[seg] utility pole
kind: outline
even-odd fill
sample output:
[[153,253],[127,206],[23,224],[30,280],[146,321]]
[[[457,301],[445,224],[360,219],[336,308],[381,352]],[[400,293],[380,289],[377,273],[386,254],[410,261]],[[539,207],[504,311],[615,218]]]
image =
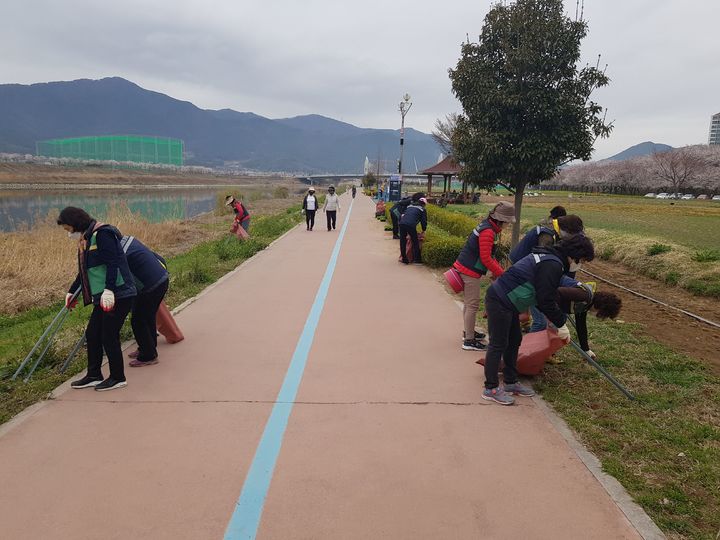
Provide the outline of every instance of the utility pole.
[[399,105],[399,109],[401,114],[400,149],[400,158],[398,164],[398,174],[402,175],[402,166],[404,143],[404,120],[406,115],[409,111],[412,106],[411,97],[407,92],[403,98]]

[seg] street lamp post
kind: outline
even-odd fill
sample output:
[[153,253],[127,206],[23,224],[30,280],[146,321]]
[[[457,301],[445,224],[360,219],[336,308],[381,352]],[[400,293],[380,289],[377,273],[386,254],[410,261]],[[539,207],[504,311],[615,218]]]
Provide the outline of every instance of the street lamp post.
[[404,144],[404,120],[406,115],[409,111],[412,106],[411,97],[407,92],[403,97],[403,101],[401,101],[399,105],[399,109],[401,114],[400,151],[400,158],[398,164],[398,174],[402,175],[402,164]]

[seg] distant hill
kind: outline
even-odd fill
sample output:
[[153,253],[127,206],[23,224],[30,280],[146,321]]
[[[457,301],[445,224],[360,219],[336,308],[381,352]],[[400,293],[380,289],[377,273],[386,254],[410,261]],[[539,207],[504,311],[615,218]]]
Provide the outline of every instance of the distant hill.
[[[246,168],[272,171],[360,173],[366,156],[372,159],[381,154],[387,159],[399,157],[399,131],[362,128],[318,115],[310,115],[273,120],[248,112],[238,112],[230,109],[203,110],[190,103],[145,89],[127,80],[115,77],[98,80],[82,80],[25,85],[13,84],[0,85],[0,152],[34,153],[36,141],[54,138],[95,135],[130,134],[176,137],[185,140],[186,163],[215,166],[236,162]],[[404,163],[424,168],[434,164],[440,149],[429,135],[412,129],[406,129]]]
[[643,142],[627,149],[602,161],[621,161],[652,154],[672,150],[674,147],[664,144],[649,142]]

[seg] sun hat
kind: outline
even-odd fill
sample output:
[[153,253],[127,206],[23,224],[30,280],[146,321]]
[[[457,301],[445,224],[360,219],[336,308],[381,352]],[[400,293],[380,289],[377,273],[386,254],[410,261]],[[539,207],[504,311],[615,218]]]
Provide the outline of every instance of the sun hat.
[[307,190],[310,192],[314,192],[315,190],[315,188],[313,187],[311,187]]
[[515,209],[513,204],[508,202],[502,201],[497,204],[490,213],[489,216],[497,221],[504,222],[515,223],[516,220],[515,215]]
[[233,196],[232,195],[228,195],[225,199],[225,205],[227,206],[231,205],[234,201],[235,200]]

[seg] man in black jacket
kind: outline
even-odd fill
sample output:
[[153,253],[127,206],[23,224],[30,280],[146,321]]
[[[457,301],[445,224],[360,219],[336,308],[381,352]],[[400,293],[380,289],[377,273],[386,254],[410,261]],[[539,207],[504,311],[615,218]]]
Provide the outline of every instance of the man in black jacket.
[[393,230],[393,239],[399,239],[399,223],[400,219],[412,202],[417,202],[420,198],[426,196],[421,191],[412,195],[412,197],[406,197],[397,202],[391,209],[390,214]]
[[412,240],[413,257],[413,264],[422,264],[417,229],[417,225],[420,223],[423,234],[427,228],[427,214],[425,208],[427,202],[424,197],[420,197],[417,202],[413,202],[409,205],[399,221],[401,259],[404,264],[410,264],[406,252],[406,245],[408,234]]

